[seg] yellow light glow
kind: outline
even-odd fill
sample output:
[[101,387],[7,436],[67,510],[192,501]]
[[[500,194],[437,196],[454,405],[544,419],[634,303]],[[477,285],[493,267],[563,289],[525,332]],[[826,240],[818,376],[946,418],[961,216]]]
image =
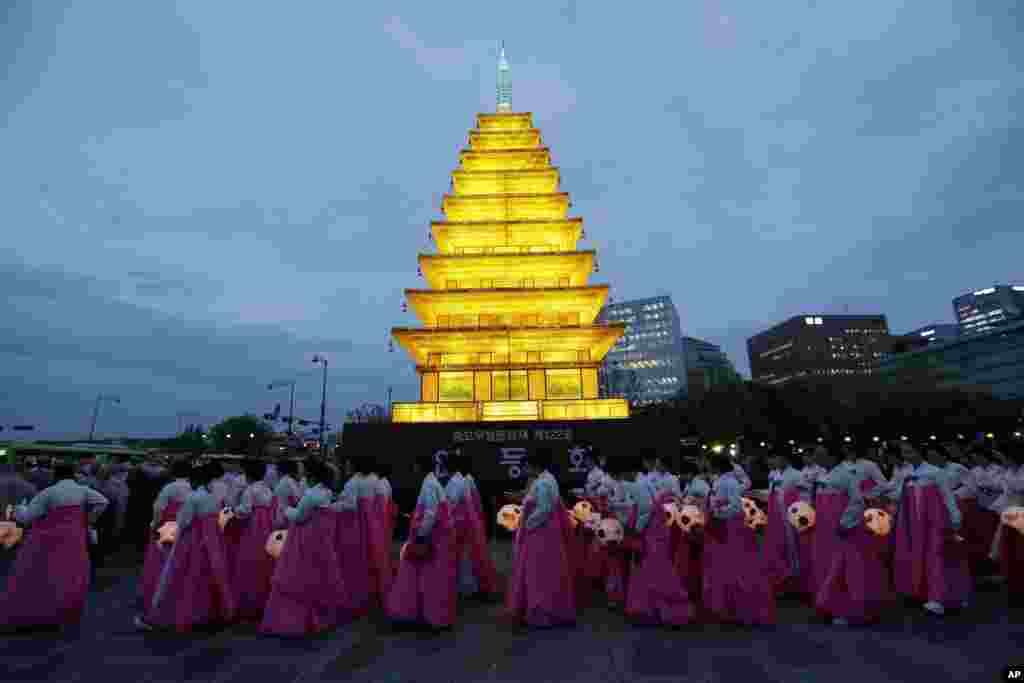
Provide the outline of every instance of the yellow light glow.
[[548,194],[557,192],[559,183],[559,171],[553,168],[524,171],[471,171],[457,170],[452,173],[454,194],[459,196],[476,195],[521,194]]
[[524,130],[487,131],[472,131],[469,135],[469,146],[474,151],[482,151],[537,148],[541,146],[540,130],[534,129],[526,129]]
[[419,266],[431,289],[519,288],[529,286],[538,287],[580,287],[585,286],[593,269],[596,252],[591,250],[546,254],[518,255],[419,255]]
[[579,324],[590,324],[595,320],[607,298],[609,290],[608,285],[595,285],[585,287],[556,289],[482,290],[405,290],[406,299],[422,323],[429,326],[454,327],[438,320],[439,316],[458,316],[464,320],[469,317],[479,320],[479,315],[524,315],[527,327],[531,315],[545,315],[547,320],[557,320],[561,313],[579,313]]
[[514,195],[476,195],[472,196],[454,195],[445,195],[442,204],[442,209],[448,220],[453,222],[474,221],[548,220],[561,220],[567,217],[570,201],[567,193],[552,193],[548,194]]
[[524,150],[484,151],[465,150],[460,153],[460,161],[462,169],[468,171],[512,171],[546,169],[550,167],[550,151],[546,148]]
[[583,219],[576,217],[567,220],[549,221],[520,221],[455,223],[443,221],[432,222],[431,230],[440,252],[444,254],[470,253],[474,254],[489,253],[496,250],[508,253],[525,253],[542,250],[554,252],[565,252],[575,250],[578,242],[582,237]]
[[515,130],[529,129],[533,128],[531,113],[482,113],[477,115],[477,128],[482,131]]

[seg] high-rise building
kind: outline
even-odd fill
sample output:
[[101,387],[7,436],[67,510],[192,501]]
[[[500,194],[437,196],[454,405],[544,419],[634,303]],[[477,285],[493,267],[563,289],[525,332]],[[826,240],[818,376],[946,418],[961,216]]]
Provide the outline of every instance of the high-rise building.
[[674,397],[685,387],[686,369],[683,355],[680,316],[669,295],[614,303],[605,306],[597,318],[601,323],[625,325],[625,332],[605,358],[602,385],[606,396],[622,396],[639,405],[644,405]]
[[627,328],[623,323],[594,324],[609,292],[608,285],[587,284],[595,265],[596,252],[576,250],[582,235],[582,218],[568,218],[569,195],[559,191],[559,175],[529,113],[512,113],[508,64],[502,51],[499,63],[498,113],[477,115],[477,127],[469,133],[469,147],[460,154],[461,167],[452,173],[452,192],[443,198],[444,221],[431,222],[431,231],[440,253],[419,256],[419,267],[430,288],[405,290],[406,299],[424,327],[392,329],[393,336],[415,360],[421,383],[420,402],[393,404],[393,422],[462,422],[524,420],[566,420],[628,417],[629,405],[623,398],[600,399],[598,395],[598,371],[606,354]]
[[800,315],[792,318],[748,339],[747,347],[753,381],[771,384],[780,384],[803,377],[834,378],[869,374],[880,359],[889,333],[886,317],[882,315]]
[[997,285],[959,296],[953,300],[954,315],[960,327],[960,333],[966,336],[986,332],[1011,322],[1020,320],[1024,311],[1024,285]]
[[687,376],[686,388],[688,392],[698,380],[706,388],[723,384],[731,384],[743,381],[734,365],[725,352],[717,345],[707,341],[691,337],[682,337],[682,344],[683,353]]

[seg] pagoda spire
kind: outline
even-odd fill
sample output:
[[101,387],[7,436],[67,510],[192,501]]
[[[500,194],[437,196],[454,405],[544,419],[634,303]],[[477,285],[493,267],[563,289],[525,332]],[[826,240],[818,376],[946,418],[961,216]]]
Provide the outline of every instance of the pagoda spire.
[[510,66],[506,58],[504,46],[504,42],[502,40],[500,50],[497,74],[497,101],[496,112],[501,113],[512,112],[511,101],[511,83]]

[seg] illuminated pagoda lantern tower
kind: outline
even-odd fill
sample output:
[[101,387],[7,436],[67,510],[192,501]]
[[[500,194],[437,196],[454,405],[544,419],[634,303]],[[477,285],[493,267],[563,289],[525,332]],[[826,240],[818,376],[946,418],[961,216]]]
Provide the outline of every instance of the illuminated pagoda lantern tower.
[[431,233],[440,253],[419,255],[419,270],[430,288],[405,290],[406,300],[424,327],[392,329],[392,335],[415,360],[421,388],[419,402],[393,404],[393,422],[485,422],[523,420],[581,420],[627,418],[630,410],[624,398],[598,398],[598,367],[625,329],[625,324],[595,324],[595,320],[610,293],[608,285],[589,283],[590,274],[596,270],[596,252],[576,249],[583,234],[582,218],[568,216],[569,194],[559,191],[559,173],[529,114],[511,112],[509,67],[502,48],[498,70],[497,112],[477,115],[477,127],[469,133],[469,146],[460,153],[460,168],[452,173],[451,193],[444,197],[442,208],[446,220],[432,222]]

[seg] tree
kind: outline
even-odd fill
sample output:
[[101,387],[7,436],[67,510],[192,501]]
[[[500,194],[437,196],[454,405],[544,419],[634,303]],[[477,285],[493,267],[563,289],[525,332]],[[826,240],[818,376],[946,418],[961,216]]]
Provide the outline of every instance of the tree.
[[267,443],[273,435],[271,427],[261,419],[253,415],[244,415],[229,418],[212,427],[208,434],[209,448],[222,452],[255,456],[262,453]]

